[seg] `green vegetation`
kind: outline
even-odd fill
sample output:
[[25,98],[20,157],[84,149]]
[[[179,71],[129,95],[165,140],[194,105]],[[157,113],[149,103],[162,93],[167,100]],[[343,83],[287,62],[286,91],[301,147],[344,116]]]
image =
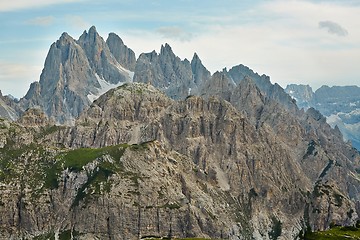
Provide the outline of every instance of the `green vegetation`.
[[52,232],[44,234],[34,237],[33,240],[55,240],[55,236],[54,232]]
[[67,230],[65,231],[60,233],[59,236],[59,240],[66,240],[77,239],[76,237],[80,236],[78,235],[80,234],[76,231]]
[[304,156],[303,155],[303,159],[305,159],[311,155],[312,155],[316,156],[317,154],[317,152],[314,153],[314,152],[316,149],[316,142],[313,140],[311,140],[308,145],[307,151],[306,152]]
[[82,148],[76,149],[69,151],[63,155],[62,159],[64,160],[64,167],[70,169],[70,171],[78,172],[82,170],[83,166],[104,155],[108,154],[113,158],[116,160],[119,160],[123,154],[125,150],[125,149],[130,146],[126,144],[122,144],[120,145],[112,146],[101,148]]
[[66,128],[63,126],[51,125],[53,126],[47,126],[42,128],[40,134],[39,132],[36,136],[37,139],[40,139],[46,136],[56,132],[60,130]]
[[327,166],[326,166],[320,175],[319,178],[323,178],[327,173],[329,169],[333,166],[334,162],[334,160],[329,159],[328,162]]
[[108,177],[115,173],[112,170],[105,168],[100,165],[97,171],[95,171],[92,175],[88,176],[88,179],[86,183],[82,185],[82,186],[78,191],[76,196],[72,204],[72,207],[78,206],[80,201],[84,200],[85,198],[89,197],[90,194],[101,194],[102,191],[101,186],[104,186],[104,191],[109,192],[111,188],[110,183],[108,183]]
[[281,221],[277,219],[277,218],[273,216],[272,219],[272,228],[270,232],[269,233],[269,238],[273,240],[279,239],[277,238],[281,235],[282,229],[282,225]]
[[[123,144],[100,148],[84,148],[68,150],[57,148],[48,148],[37,144],[21,145],[17,145],[9,140],[5,147],[0,149],[0,182],[20,181],[32,189],[31,198],[35,199],[41,195],[46,189],[57,189],[60,184],[60,175],[66,168],[73,172],[79,172],[84,170],[84,166],[92,162],[95,164],[91,171],[87,169],[87,181],[78,190],[72,206],[78,206],[80,201],[87,200],[87,197],[91,197],[110,192],[112,181],[109,177],[114,174],[119,174],[132,182],[135,189],[134,193],[138,195],[137,188],[138,190],[140,176],[136,173],[125,171],[121,161],[120,160],[127,148],[133,151],[140,151],[148,149],[148,143],[133,145]],[[45,131],[49,132],[55,131],[57,127],[55,126]],[[110,156],[110,159],[105,156]]]
[[[76,231],[67,230],[65,231],[60,233],[58,237],[59,240],[64,240],[77,239],[76,236],[77,238],[80,234]],[[51,233],[47,233],[34,237],[33,240],[55,240],[55,233],[53,232],[49,232]]]
[[345,227],[336,226],[326,231],[313,232],[309,232],[305,234],[304,239],[307,240],[343,240],[356,239],[360,239],[360,229],[356,227],[351,226]]
[[[140,150],[148,149],[147,142],[139,145],[130,145],[125,144],[97,149],[78,149],[67,153],[64,157],[65,163],[65,167],[67,167],[73,171],[80,171],[84,165],[103,155],[108,154],[116,161],[112,163],[105,161],[101,161],[93,173],[89,173],[87,182],[79,189],[71,207],[78,206],[80,202],[85,200],[85,204],[89,197],[98,195],[106,192],[110,192],[111,188],[111,183],[108,178],[115,173],[121,173],[121,175],[132,181],[135,188],[138,188],[139,184],[138,180],[141,178],[138,174],[130,172],[124,171],[120,158],[123,154],[126,148],[130,147],[131,150],[139,151]],[[137,191],[133,191],[132,194],[141,194]]]

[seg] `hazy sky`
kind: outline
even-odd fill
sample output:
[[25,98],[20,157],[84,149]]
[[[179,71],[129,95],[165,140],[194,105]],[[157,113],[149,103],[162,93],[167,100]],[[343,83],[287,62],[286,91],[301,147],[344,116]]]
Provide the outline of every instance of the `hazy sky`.
[[289,83],[299,83],[310,84],[315,90],[322,85],[360,85],[360,0],[326,0],[322,1],[270,0],[263,1],[259,0],[179,0],[175,1],[163,0],[19,0],[6,1],[0,0],[0,88],[4,94],[11,94],[18,98],[24,95],[33,81],[38,81],[50,45],[59,38],[62,32],[67,32],[76,39],[94,24],[101,36],[106,39],[109,32],[115,32],[122,38],[126,45],[134,50],[137,56],[142,52],[160,51],[161,44],[168,43],[179,57],[191,60],[193,53],[197,52],[204,64],[212,73],[225,67],[230,68],[241,63],[248,66],[256,72],[269,75],[273,83],[277,82],[284,87]]

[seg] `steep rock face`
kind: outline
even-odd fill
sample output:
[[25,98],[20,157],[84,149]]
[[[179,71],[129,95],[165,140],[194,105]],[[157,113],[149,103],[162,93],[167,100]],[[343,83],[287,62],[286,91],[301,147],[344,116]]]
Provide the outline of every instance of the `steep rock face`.
[[47,115],[60,123],[71,123],[99,94],[103,93],[104,89],[108,89],[122,83],[131,81],[130,72],[122,67],[111,53],[108,47],[102,38],[97,33],[95,27],[91,27],[88,34],[85,30],[78,42],[66,33],[63,33],[59,40],[51,45],[39,82],[31,84],[29,91],[26,95],[20,102],[20,106],[24,109],[39,106]]
[[45,126],[51,124],[52,124],[46,116],[44,112],[40,109],[33,108],[25,111],[21,117],[17,120],[18,123],[25,126]]
[[265,97],[257,87],[254,81],[250,77],[245,77],[237,86],[232,95],[230,101],[234,107],[243,112],[253,123],[257,124],[260,118],[263,107],[265,103]]
[[[80,114],[72,126],[55,126],[39,109],[28,109],[16,124],[0,119],[0,235],[6,239],[40,237],[47,238],[71,235],[84,239],[94,238],[137,239],[148,236],[169,237],[204,237],[234,239],[294,239],[305,229],[321,230],[328,228],[331,223],[346,225],[353,224],[360,214],[359,154],[348,144],[343,142],[339,129],[330,127],[320,112],[312,108],[301,111],[279,85],[272,85],[268,76],[259,75],[242,65],[210,75],[195,53],[191,63],[175,56],[169,45],[164,45],[159,55],[155,52],[140,55],[135,68],[135,81],[153,84],[166,94],[144,83],[125,84],[102,95]],[[81,101],[77,99],[98,93],[103,84],[118,83],[122,79],[115,70],[131,75],[119,63],[115,54],[119,40],[114,36],[106,44],[92,27],[76,41],[66,34],[51,47],[40,82],[34,83],[22,103],[32,107],[38,105],[50,116],[55,116],[56,120],[72,118],[74,109],[80,109]],[[69,115],[55,115],[68,111],[65,107],[71,106]],[[78,106],[66,105],[68,98]],[[72,88],[74,97],[67,94]],[[83,95],[77,96],[79,88]]]
[[[197,88],[198,88],[206,83],[205,82],[209,80],[211,78],[211,74],[205,67],[199,57],[195,52],[191,62],[191,66],[194,80],[194,82]],[[199,94],[196,88],[193,89],[192,88],[190,93],[195,95],[198,94]]]
[[12,100],[2,95],[1,90],[0,93],[0,118],[3,118],[9,120],[16,120],[18,117],[18,112],[13,108],[16,108],[16,103]]
[[185,59],[183,61],[173,53],[171,48],[167,43],[161,47],[160,55],[154,51],[150,53],[142,54],[138,58],[135,70],[134,81],[135,82],[149,83],[163,91],[169,96],[174,99],[183,99],[189,95],[190,95],[192,88],[196,87],[193,77],[192,69],[189,61]]
[[259,75],[258,73],[254,73],[251,69],[241,64],[236,66],[235,66],[228,71],[228,74],[235,83],[239,84],[246,76],[251,78],[255,82],[257,86],[262,92],[266,96],[280,103],[286,107],[288,111],[292,112],[296,114],[297,108],[296,104],[292,100],[290,96],[284,92],[282,88],[277,84],[272,84],[270,81],[270,77],[265,75]]
[[308,86],[300,85],[289,85],[285,90],[294,98],[295,98],[300,107],[304,107],[306,109],[310,107],[314,107],[327,117],[327,122],[333,127],[337,126],[340,130],[346,140],[350,140],[354,146],[358,149],[360,148],[360,116],[359,112],[360,106],[360,88],[355,86],[346,86],[342,87],[338,86],[331,87],[323,86],[314,92]]
[[312,106],[314,105],[314,93],[312,89],[309,85],[304,85],[290,84],[286,86],[285,92],[286,92],[293,98],[295,99],[297,104],[299,108],[303,108],[307,109]]
[[135,54],[132,50],[125,45],[120,37],[114,33],[110,33],[106,41],[106,43],[108,46],[112,54],[120,65],[127,69],[131,71],[135,70],[136,61]]
[[[205,99],[195,96],[177,102],[170,99],[152,86],[136,83],[124,85],[107,93],[98,99],[81,116],[74,127],[42,127],[27,131],[27,135],[32,136],[28,141],[44,146],[50,152],[45,159],[33,163],[49,162],[63,169],[49,180],[40,180],[52,190],[46,190],[36,201],[41,202],[40,209],[29,203],[29,198],[37,188],[24,179],[25,185],[14,188],[9,196],[24,196],[19,199],[12,197],[1,200],[11,211],[10,215],[2,214],[4,221],[11,225],[2,229],[4,236],[32,236],[52,232],[72,231],[87,237],[112,237],[120,239],[131,239],[144,236],[208,237],[238,239],[274,239],[280,234],[285,239],[292,239],[308,226],[313,229],[326,229],[331,223],[351,224],[358,218],[359,182],[355,169],[359,164],[359,154],[343,142],[339,131],[330,127],[320,113],[313,109],[294,116],[280,104],[264,96],[251,79],[246,78],[236,88],[238,105],[210,96]],[[6,141],[2,159],[12,147]],[[94,158],[78,163],[79,156],[89,156]],[[54,216],[54,221],[45,224],[47,214]],[[40,151],[32,151],[34,160],[39,158]],[[35,214],[39,215],[37,226],[33,219]],[[262,111],[248,111],[252,108],[262,108]],[[150,216],[156,216],[156,221],[149,222]],[[17,208],[22,202],[28,208]],[[10,216],[21,216],[21,220],[16,219]],[[138,144],[130,147],[124,143]],[[78,147],[92,147],[87,150]],[[24,153],[21,158],[31,153]],[[28,134],[32,131],[40,133]]]
[[88,34],[86,31],[79,37],[78,43],[82,48],[85,52],[92,70],[96,70],[95,71],[101,79],[105,79],[108,83],[112,84],[116,84],[120,82],[125,82],[129,80],[129,76],[126,75],[126,71],[122,67],[116,60],[116,58],[112,55],[110,50],[107,44],[97,32],[94,26],[90,28]]
[[225,100],[229,101],[233,91],[236,87],[233,81],[223,72],[215,72],[208,81],[204,82],[203,83],[200,88],[200,95],[204,97],[208,98],[212,96],[217,96],[222,98]]

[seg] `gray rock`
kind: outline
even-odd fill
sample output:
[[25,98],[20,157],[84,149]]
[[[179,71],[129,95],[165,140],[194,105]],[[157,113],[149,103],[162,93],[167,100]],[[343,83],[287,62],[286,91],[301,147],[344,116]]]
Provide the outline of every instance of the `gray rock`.
[[190,63],[188,60],[182,60],[174,54],[171,48],[167,43],[161,47],[160,55],[154,51],[150,53],[145,53],[140,55],[137,61],[134,78],[134,82],[149,83],[163,91],[169,96],[174,99],[184,99],[190,94],[191,88],[195,86],[193,75]]
[[136,61],[135,54],[132,50],[125,45],[120,37],[114,33],[110,33],[106,41],[106,43],[108,46],[112,54],[120,65],[127,69],[131,71],[135,70]]
[[74,119],[79,116],[82,111],[89,106],[92,100],[103,91],[102,89],[103,85],[120,84],[122,82],[128,82],[132,80],[129,71],[122,68],[110,51],[106,43],[97,33],[95,27],[91,27],[88,34],[86,30],[77,41],[66,33],[63,33],[59,40],[51,45],[39,82],[31,84],[29,91],[19,103],[22,109],[32,108],[38,106],[43,109],[47,116],[60,123],[73,124]]

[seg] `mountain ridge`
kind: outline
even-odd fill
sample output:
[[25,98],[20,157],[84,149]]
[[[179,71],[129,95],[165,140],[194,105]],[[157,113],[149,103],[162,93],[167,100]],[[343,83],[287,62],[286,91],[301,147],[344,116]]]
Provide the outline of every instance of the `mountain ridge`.
[[340,129],[344,136],[345,140],[350,140],[357,149],[360,149],[360,120],[359,116],[360,102],[360,88],[356,86],[334,86],[330,87],[325,85],[313,92],[310,86],[292,84],[294,85],[288,85],[285,91],[289,93],[297,102],[300,107],[306,109],[310,107],[314,107],[327,117],[327,122],[333,127],[337,126]]
[[[332,224],[353,225],[359,220],[360,210],[360,155],[349,143],[345,142],[339,128],[331,128],[322,114],[314,108],[299,109],[294,101],[279,85],[271,83],[268,76],[255,73],[247,67],[240,65],[210,74],[195,52],[191,62],[177,57],[168,44],[163,45],[159,54],[154,51],[141,54],[134,65],[132,52],[114,35],[110,35],[111,48],[97,33],[93,26],[77,40],[65,34],[50,49],[40,82],[33,83],[27,95],[20,103],[27,107],[16,121],[0,120],[0,234],[6,238],[54,238],[68,234],[83,239],[139,239],[151,236],[183,238],[194,237],[236,239],[298,239],[307,231],[328,229]],[[89,95],[99,93],[101,84],[114,85],[120,84],[90,101]],[[130,81],[130,73],[126,66],[134,66],[134,77]],[[67,115],[71,117],[71,124],[59,124],[60,120],[68,121]],[[117,58],[125,62],[121,69]],[[122,85],[123,76],[129,81]],[[121,53],[116,58],[112,51]],[[56,77],[52,82],[48,75]]]

